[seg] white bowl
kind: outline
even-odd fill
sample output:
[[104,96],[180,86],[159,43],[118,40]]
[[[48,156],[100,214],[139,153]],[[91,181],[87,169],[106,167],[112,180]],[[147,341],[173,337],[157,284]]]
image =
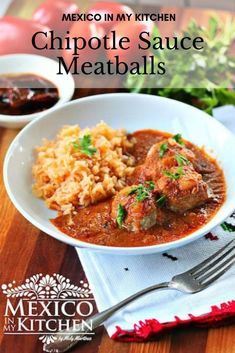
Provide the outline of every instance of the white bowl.
[[[53,107],[48,109],[48,111],[60,106],[71,99],[73,95],[75,87],[74,79],[71,74],[57,75],[58,69],[58,63],[53,60],[43,56],[27,54],[14,54],[8,55],[0,56],[0,75],[13,74],[21,74],[26,73],[38,75],[50,81],[55,84],[59,91],[59,95],[60,99],[58,101]],[[17,115],[17,116],[0,114],[0,126],[10,128],[20,128],[24,126],[35,118],[43,114],[45,111],[43,112],[38,112],[33,114],[21,115]]]
[[[20,132],[11,145],[7,153],[4,164],[4,180],[7,191],[14,205],[24,217],[41,230],[59,240],[77,247],[84,247],[105,252],[117,254],[146,254],[164,251],[170,248],[178,247],[190,242],[202,236],[221,223],[234,210],[235,202],[235,189],[234,184],[235,166],[233,154],[235,150],[235,138],[223,125],[203,112],[193,107],[177,101],[165,98],[139,94],[121,93],[119,94],[109,94],[92,96],[73,101],[52,111],[48,111],[41,117],[33,121]],[[205,146],[207,151],[217,159],[224,171],[227,185],[227,197],[225,203],[212,219],[204,226],[187,236],[179,240],[154,246],[124,248],[120,247],[111,247],[86,243],[68,236],[61,232],[50,223],[49,218],[56,217],[56,212],[47,209],[43,201],[36,198],[31,191],[32,179],[31,170],[34,159],[33,151],[36,146],[41,144],[42,138],[53,139],[63,124],[80,124],[82,128],[89,126],[93,126],[102,119],[115,128],[125,127],[129,131],[150,128],[169,132],[174,134],[182,133],[183,137],[191,141],[198,146]]]

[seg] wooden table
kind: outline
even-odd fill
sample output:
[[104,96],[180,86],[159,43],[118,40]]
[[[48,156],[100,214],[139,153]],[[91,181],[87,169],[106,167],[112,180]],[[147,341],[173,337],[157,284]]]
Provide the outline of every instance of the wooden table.
[[[14,279],[21,284],[25,278],[38,273],[47,274],[60,273],[76,284],[85,277],[74,248],[60,242],[45,234],[34,227],[19,214],[10,201],[5,191],[1,173],[0,186],[0,200],[1,204],[0,211],[0,276],[0,284],[10,282]],[[211,329],[188,328],[180,329],[172,333],[167,334],[153,342],[147,343],[121,343],[112,341],[102,328],[98,330],[92,342],[78,346],[74,350],[74,352],[89,353],[165,353],[235,353],[235,325]],[[33,353],[42,352],[42,347],[37,336],[7,336],[0,332],[0,353]],[[210,12],[190,9],[164,8],[165,12],[169,11],[176,12],[179,21],[168,25],[167,32],[171,32],[173,28],[182,29],[187,23],[189,18],[193,17],[201,23],[206,23]],[[11,130],[0,128],[0,163],[2,168],[5,153],[9,145],[18,132],[17,130]],[[94,90],[77,90],[74,98],[100,93],[108,93],[104,90]],[[4,324],[2,323],[6,301],[4,296],[0,293],[0,331]],[[223,13],[218,13],[223,18],[229,14]]]

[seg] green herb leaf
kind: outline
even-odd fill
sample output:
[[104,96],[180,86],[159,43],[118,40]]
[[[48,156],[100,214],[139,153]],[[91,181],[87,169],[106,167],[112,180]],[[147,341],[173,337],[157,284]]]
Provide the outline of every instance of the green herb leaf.
[[166,201],[166,197],[167,196],[163,195],[156,200],[156,201],[159,207],[165,206],[164,205]]
[[178,167],[175,173],[172,173],[168,171],[165,171],[163,172],[164,174],[165,175],[172,179],[172,180],[176,180],[180,178],[180,177],[186,173],[183,172],[183,168],[182,167]]
[[188,165],[190,165],[191,164],[189,160],[184,156],[181,154],[177,154],[175,158],[179,166]]
[[143,201],[149,197],[149,192],[145,189],[137,191],[136,200],[136,201],[140,202]]
[[155,187],[155,183],[153,181],[150,181],[146,182],[147,186],[140,184],[132,188],[131,189],[127,194],[127,196],[134,194],[136,194],[136,201],[140,202],[145,200],[146,199],[150,196],[152,189],[153,191]]
[[155,186],[155,183],[152,181],[147,181],[146,184],[148,185],[148,189],[150,190],[154,190]]
[[83,137],[79,139],[79,143],[75,142],[72,143],[74,148],[81,151],[81,152],[90,157],[91,157],[96,153],[97,149],[91,145],[91,136],[89,135],[84,135]]
[[127,214],[127,213],[124,207],[120,204],[118,204],[117,215],[116,221],[119,227],[121,227],[124,221]]
[[79,149],[80,147],[80,145],[78,143],[74,142],[72,142],[72,144],[75,149]]
[[210,19],[209,17],[209,24],[208,33],[209,35],[211,40],[215,38],[217,31],[219,26],[218,21],[215,17],[211,17]]
[[142,187],[143,187],[141,184],[135,187],[132,187],[131,190],[128,191],[127,196],[131,195],[137,192],[137,190],[138,190]]
[[229,223],[225,222],[224,221],[221,225],[222,229],[229,232],[234,232],[235,230],[235,226]]
[[183,145],[182,136],[182,135],[178,133],[179,134],[174,135],[172,138],[178,143],[182,145]]
[[160,146],[159,154],[160,158],[164,158],[163,157],[166,152],[168,148],[168,144],[166,143],[162,143]]

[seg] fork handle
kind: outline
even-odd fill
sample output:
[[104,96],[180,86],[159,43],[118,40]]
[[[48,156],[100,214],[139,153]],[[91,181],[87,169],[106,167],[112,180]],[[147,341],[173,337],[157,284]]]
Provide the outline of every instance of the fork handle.
[[67,330],[67,335],[65,330],[55,333],[56,340],[53,342],[44,344],[43,349],[45,352],[56,353],[60,353],[65,352],[78,343],[85,334],[91,332],[90,326],[92,330],[96,328],[102,324],[108,319],[117,311],[133,301],[153,291],[161,289],[166,289],[171,288],[169,282],[164,282],[159,284],[151,286],[140,291],[132,295],[113,306],[101,312],[94,315],[81,324],[77,326],[76,330],[72,327]]

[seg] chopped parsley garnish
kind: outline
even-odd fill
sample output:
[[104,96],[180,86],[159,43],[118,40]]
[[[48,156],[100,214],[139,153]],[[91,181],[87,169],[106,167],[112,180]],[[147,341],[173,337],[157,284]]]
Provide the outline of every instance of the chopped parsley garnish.
[[137,186],[130,188],[132,189],[128,191],[127,196],[131,195],[135,193],[141,188],[144,186],[141,184]]
[[163,174],[167,176],[173,180],[178,180],[180,177],[181,176],[185,174],[183,171],[183,168],[182,167],[178,167],[175,173],[172,173],[168,171],[164,171]]
[[147,181],[146,184],[147,184],[149,189],[152,190],[154,190],[155,186],[155,183],[152,181]]
[[148,189],[142,188],[144,189],[139,189],[137,192],[136,197],[136,201],[140,202],[143,201],[149,197],[149,191],[146,190]]
[[182,145],[184,144],[182,139],[182,135],[178,133],[179,134],[174,135],[172,138],[178,143]]
[[177,154],[175,158],[179,166],[188,165],[190,165],[191,164],[189,160],[184,156],[181,154]]
[[147,184],[147,186],[140,184],[132,188],[131,189],[127,194],[127,196],[134,194],[136,194],[136,201],[140,202],[145,200],[146,199],[150,196],[150,192],[155,189],[155,184],[153,181],[149,181],[145,183]]
[[166,197],[167,196],[163,195],[156,200],[156,201],[159,207],[165,206],[164,205],[166,201]]
[[159,154],[160,158],[164,158],[163,157],[166,152],[168,148],[168,144],[166,143],[162,143],[160,146]]
[[124,221],[127,214],[126,210],[125,210],[124,206],[123,206],[120,204],[118,204],[117,215],[116,221],[119,227],[121,227]]
[[79,150],[86,155],[90,157],[91,157],[96,153],[97,149],[91,145],[91,136],[89,135],[84,135],[83,137],[79,139],[79,143],[75,142],[73,142],[73,147],[78,150]]

